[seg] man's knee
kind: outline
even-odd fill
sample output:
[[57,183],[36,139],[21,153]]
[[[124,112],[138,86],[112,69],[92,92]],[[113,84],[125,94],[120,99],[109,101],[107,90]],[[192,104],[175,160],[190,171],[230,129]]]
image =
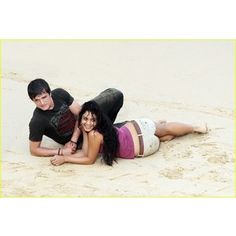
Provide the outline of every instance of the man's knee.
[[123,105],[124,97],[123,93],[119,90],[115,89],[113,90],[115,90],[116,98],[120,105],[121,107]]
[[105,90],[104,93],[107,93],[105,92],[112,94],[113,96],[118,98],[123,101],[124,97],[123,93],[119,90],[115,88],[109,88]]
[[122,107],[124,99],[124,97],[123,93],[119,90],[115,88],[110,88],[106,89],[106,90],[102,92],[105,96],[107,101],[110,102],[114,107],[114,105],[120,108],[121,107]]

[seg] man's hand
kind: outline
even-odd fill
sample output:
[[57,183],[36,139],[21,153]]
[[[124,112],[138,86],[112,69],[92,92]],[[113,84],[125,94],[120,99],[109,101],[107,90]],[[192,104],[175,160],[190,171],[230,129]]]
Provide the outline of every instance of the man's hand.
[[65,144],[63,149],[70,149],[72,154],[76,152],[77,146],[78,145],[74,142],[70,141]]
[[71,147],[63,147],[60,152],[60,155],[64,156],[73,154],[76,152],[74,151],[73,150]]

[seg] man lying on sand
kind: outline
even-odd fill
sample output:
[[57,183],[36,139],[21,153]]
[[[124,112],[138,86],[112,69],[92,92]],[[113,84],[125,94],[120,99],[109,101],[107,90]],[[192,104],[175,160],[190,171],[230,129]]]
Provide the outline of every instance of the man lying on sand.
[[[80,105],[68,92],[61,88],[58,88],[51,91],[50,87],[46,81],[42,79],[35,79],[28,84],[28,94],[31,100],[35,103],[36,107],[33,113],[33,115],[29,124],[29,146],[31,154],[35,156],[50,156],[59,155],[59,149],[48,148],[40,146],[44,134],[56,142],[64,145],[64,155],[69,155],[74,154],[81,140],[79,138],[81,131],[78,127],[78,123],[77,118],[81,109]],[[123,104],[123,95],[118,89],[110,88],[102,92],[96,97],[93,100],[98,104],[100,108],[110,119],[113,124],[119,111]]]

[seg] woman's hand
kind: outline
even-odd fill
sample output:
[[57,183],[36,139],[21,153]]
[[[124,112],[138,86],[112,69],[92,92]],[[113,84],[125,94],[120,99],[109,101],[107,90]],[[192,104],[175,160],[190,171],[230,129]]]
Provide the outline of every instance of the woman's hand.
[[65,163],[65,157],[64,156],[56,155],[53,157],[51,157],[50,162],[51,160],[51,164],[57,166],[61,165]]

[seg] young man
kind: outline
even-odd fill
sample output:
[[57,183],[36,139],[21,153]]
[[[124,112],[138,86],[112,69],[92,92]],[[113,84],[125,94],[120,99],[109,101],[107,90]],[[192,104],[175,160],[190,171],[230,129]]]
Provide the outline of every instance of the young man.
[[[50,87],[46,81],[42,79],[35,79],[28,84],[28,94],[30,98],[36,105],[33,115],[29,124],[29,146],[31,154],[35,156],[43,156],[66,155],[74,153],[80,142],[79,138],[80,136],[80,130],[77,124],[77,117],[81,108],[80,104],[66,91],[60,88],[51,91]],[[97,102],[105,114],[114,122],[119,111],[123,104],[123,95],[118,89],[110,88],[104,91],[92,100]],[[44,134],[56,142],[64,145],[64,147],[55,149],[51,148],[42,147],[41,142]]]

